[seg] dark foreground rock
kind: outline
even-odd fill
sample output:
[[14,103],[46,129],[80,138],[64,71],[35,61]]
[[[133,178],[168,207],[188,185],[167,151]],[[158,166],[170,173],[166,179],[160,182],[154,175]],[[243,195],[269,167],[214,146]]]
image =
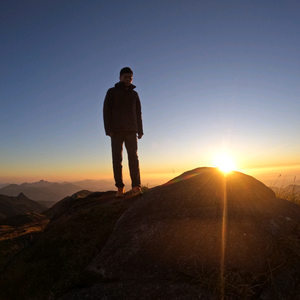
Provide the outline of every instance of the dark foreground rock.
[[[133,204],[118,221],[111,237],[97,257],[86,267],[85,274],[96,281],[111,281],[110,286],[122,286],[123,294],[118,296],[106,291],[109,286],[103,283],[91,289],[99,289],[99,299],[184,299],[190,293],[190,299],[207,299],[201,290],[206,289],[212,291],[216,298],[222,295],[223,299],[294,299],[299,278],[297,271],[299,267],[300,207],[288,201],[276,198],[274,192],[262,183],[250,176],[237,172],[232,172],[226,176],[215,168],[199,168],[185,173],[164,185],[153,189]],[[162,284],[155,286],[153,294],[146,292],[148,286],[135,292],[136,297],[127,295],[132,290],[121,284],[128,282],[150,282],[154,280]],[[169,289],[172,284],[182,286],[183,282],[189,282],[189,288],[178,289],[178,296],[158,296],[159,292],[154,292],[162,288]],[[193,296],[194,283],[198,288],[198,294]],[[281,286],[280,295],[276,289],[276,284]],[[95,299],[97,298],[64,298],[62,299]],[[292,284],[294,293],[289,290]],[[291,282],[291,274],[295,274]]]
[[171,283],[167,281],[151,282],[140,282],[133,281],[129,282],[103,283],[95,284],[93,287],[85,289],[75,290],[60,299],[61,300],[118,300],[122,299],[131,300],[164,300],[168,299],[177,300],[189,300],[194,299],[209,300],[213,299],[212,293],[207,291],[201,290],[198,286],[193,286],[187,283]]

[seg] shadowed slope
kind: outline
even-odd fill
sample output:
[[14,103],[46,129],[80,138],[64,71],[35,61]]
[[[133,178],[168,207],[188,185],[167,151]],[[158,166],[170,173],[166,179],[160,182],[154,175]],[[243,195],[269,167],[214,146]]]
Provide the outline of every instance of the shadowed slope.
[[22,215],[28,213],[40,213],[46,209],[47,208],[43,205],[26,197],[23,193],[21,193],[16,197],[8,196],[4,195],[0,195],[0,220],[9,217],[17,215]]
[[[106,243],[117,221],[124,211],[128,209],[137,199],[127,195],[121,200],[115,197],[116,192],[99,192],[91,193],[87,191],[80,191],[72,196],[61,200],[54,210],[50,210],[49,217],[53,212],[53,217],[43,232],[30,238],[16,253],[11,259],[11,263],[6,263],[9,258],[5,256],[2,261],[0,256],[0,299],[45,300],[53,300],[78,284],[81,272]],[[1,243],[0,248],[0,254],[4,254],[1,249],[7,250],[9,245]],[[1,264],[7,265],[2,271]],[[10,229],[5,224],[5,231]],[[9,242],[15,244],[15,239]]]

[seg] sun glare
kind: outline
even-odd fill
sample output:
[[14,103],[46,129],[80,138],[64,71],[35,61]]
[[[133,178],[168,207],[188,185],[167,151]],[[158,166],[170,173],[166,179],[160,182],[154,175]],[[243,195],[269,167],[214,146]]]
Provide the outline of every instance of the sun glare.
[[227,155],[225,154],[221,154],[223,155],[220,155],[216,158],[215,163],[216,167],[220,169],[222,172],[227,173],[233,170],[235,167],[233,160]]

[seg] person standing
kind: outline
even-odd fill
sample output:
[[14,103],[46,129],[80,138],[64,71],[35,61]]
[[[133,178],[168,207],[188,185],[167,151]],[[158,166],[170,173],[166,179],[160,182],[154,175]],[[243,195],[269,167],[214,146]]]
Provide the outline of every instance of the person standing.
[[137,87],[132,84],[133,72],[129,67],[121,68],[119,80],[120,80],[115,86],[109,89],[106,94],[103,107],[103,116],[105,132],[111,139],[112,157],[113,169],[115,184],[118,189],[116,196],[121,198],[125,193],[125,186],[123,182],[122,163],[123,143],[127,151],[128,157],[129,168],[132,186],[131,194],[136,195],[142,194],[141,185],[139,162],[137,151],[138,147],[137,138],[141,139],[143,135],[143,130],[141,104],[138,93],[133,90]]

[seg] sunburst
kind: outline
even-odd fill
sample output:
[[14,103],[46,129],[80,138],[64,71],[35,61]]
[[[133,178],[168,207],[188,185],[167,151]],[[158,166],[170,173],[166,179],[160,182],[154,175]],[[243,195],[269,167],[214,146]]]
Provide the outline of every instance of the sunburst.
[[235,165],[232,159],[228,154],[224,153],[219,155],[218,155],[215,160],[215,166],[221,170],[222,172],[226,173],[230,172],[235,169]]

